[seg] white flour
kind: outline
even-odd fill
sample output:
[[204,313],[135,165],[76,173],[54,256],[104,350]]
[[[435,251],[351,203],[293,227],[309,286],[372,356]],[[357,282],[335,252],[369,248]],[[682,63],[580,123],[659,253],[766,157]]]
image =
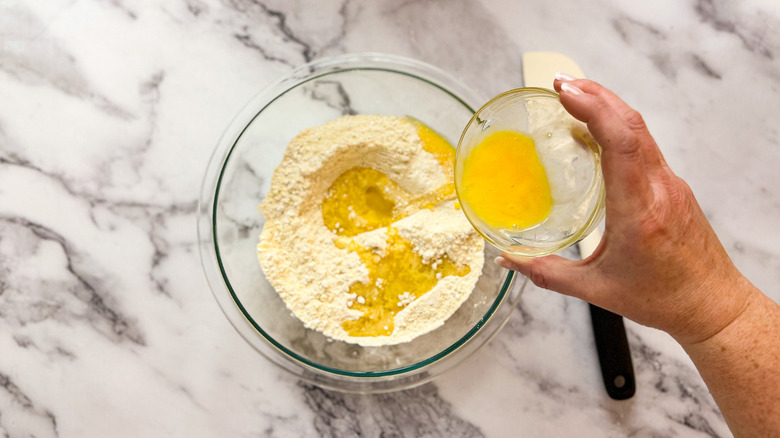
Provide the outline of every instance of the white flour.
[[[429,291],[413,301],[414,296],[399,296],[406,306],[394,316],[394,331],[388,336],[361,337],[351,336],[341,327],[343,322],[360,318],[364,312],[349,308],[358,297],[348,290],[354,282],[368,283],[369,271],[355,252],[338,248],[334,242],[340,238],[324,225],[321,206],[327,190],[336,178],[354,166],[369,167],[383,172],[400,187],[413,195],[420,195],[446,184],[447,177],[435,157],[423,149],[414,123],[405,118],[386,116],[360,116],[347,116],[304,131],[291,141],[279,166],[274,173],[268,195],[261,206],[266,222],[257,248],[258,258],[266,276],[292,312],[306,327],[320,331],[331,338],[364,345],[384,345],[406,342],[441,325],[470,294],[481,272],[484,261],[483,241],[451,200],[442,202],[433,209],[424,208],[392,224],[401,237],[412,242],[414,249],[427,264],[446,255],[456,264],[469,266],[470,272],[463,276],[445,276]],[[381,255],[386,244],[387,228],[380,228],[352,237],[354,242]]]

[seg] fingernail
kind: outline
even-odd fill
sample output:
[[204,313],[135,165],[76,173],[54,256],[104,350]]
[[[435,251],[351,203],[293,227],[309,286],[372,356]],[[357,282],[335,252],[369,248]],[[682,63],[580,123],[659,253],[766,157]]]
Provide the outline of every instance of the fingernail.
[[497,265],[506,269],[512,270],[516,270],[517,266],[513,263],[506,259],[500,256],[499,256],[494,259],[494,263]]
[[577,96],[583,94],[583,91],[579,88],[572,84],[567,82],[564,82],[561,86],[561,92],[566,93]]
[[556,72],[554,76],[556,80],[564,81],[565,82],[572,81],[578,79],[573,76],[563,72]]

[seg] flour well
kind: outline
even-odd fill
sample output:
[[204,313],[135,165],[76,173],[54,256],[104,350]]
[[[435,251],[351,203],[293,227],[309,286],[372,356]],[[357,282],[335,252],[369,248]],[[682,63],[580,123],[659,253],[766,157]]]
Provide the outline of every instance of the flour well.
[[[453,151],[423,142],[420,133],[427,128],[408,118],[358,115],[344,117],[304,131],[291,141],[272,179],[270,191],[260,207],[266,220],[257,249],[258,258],[266,276],[292,312],[306,327],[317,330],[332,338],[363,345],[384,345],[406,342],[439,326],[465,301],[477,282],[484,262],[483,241],[454,204],[451,170],[443,165]],[[402,272],[405,266],[416,266],[414,272]]]

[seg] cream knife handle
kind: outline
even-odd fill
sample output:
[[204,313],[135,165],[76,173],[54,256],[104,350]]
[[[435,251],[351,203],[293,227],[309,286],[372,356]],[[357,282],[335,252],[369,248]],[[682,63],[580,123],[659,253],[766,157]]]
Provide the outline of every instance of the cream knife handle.
[[593,229],[593,231],[578,242],[578,245],[581,258],[584,259],[590,256],[596,249],[600,243],[602,236],[601,230],[597,227]]

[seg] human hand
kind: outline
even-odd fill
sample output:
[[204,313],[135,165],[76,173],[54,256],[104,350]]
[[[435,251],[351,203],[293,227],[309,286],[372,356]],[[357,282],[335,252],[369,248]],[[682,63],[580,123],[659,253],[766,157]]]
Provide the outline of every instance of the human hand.
[[731,323],[744,309],[751,295],[757,292],[734,266],[705,217],[688,185],[671,171],[640,115],[609,90],[592,81],[559,75],[554,83],[564,107],[576,118],[586,123],[591,133],[602,147],[602,167],[606,188],[606,228],[601,244],[591,256],[581,261],[572,261],[556,256],[529,258],[504,253],[495,262],[506,268],[516,270],[527,276],[538,286],[582,299],[643,324],[666,331],[682,343],[696,343],[712,336]]

